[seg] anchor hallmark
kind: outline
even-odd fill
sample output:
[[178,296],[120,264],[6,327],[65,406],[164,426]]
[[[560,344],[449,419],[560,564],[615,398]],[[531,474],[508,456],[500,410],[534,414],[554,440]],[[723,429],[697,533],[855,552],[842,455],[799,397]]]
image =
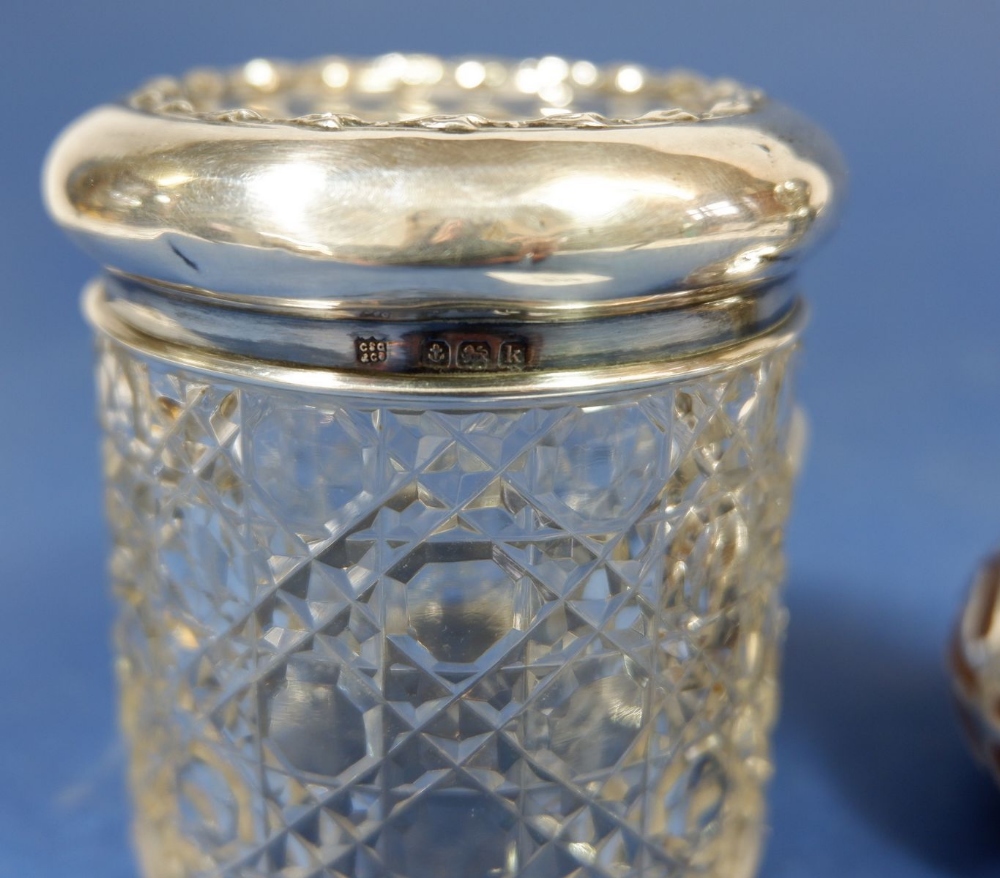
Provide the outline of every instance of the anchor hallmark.
[[455,333],[447,337],[435,336],[424,339],[420,352],[420,363],[423,367],[441,371],[477,372],[518,371],[527,369],[531,360],[531,352],[527,341],[508,338],[460,336]]

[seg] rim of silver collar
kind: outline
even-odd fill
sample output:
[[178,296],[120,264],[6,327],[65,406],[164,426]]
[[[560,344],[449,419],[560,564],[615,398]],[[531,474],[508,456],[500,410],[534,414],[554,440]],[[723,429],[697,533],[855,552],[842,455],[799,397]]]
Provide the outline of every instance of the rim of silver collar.
[[657,74],[632,64],[606,67],[554,58],[516,62],[393,55],[371,61],[326,59],[297,66],[258,59],[233,72],[202,71],[147,86],[121,104],[99,107],[73,124],[54,145],[45,170],[45,198],[54,217],[87,251],[113,270],[178,285],[272,301],[347,303],[376,308],[425,299],[478,305],[487,312],[506,305],[563,313],[640,298],[688,298],[693,290],[718,290],[720,295],[791,273],[799,256],[829,228],[839,200],[843,173],[839,155],[819,129],[752,89],[687,73]]
[[735,368],[796,342],[806,320],[806,308],[800,300],[793,300],[789,308],[767,328],[734,344],[688,351],[687,355],[620,362],[579,362],[575,368],[471,371],[440,370],[406,373],[378,370],[330,368],[314,365],[248,356],[230,351],[192,345],[187,341],[149,333],[122,318],[122,313],[109,306],[104,282],[97,280],[88,285],[83,298],[84,315],[97,331],[139,354],[224,380],[245,382],[307,392],[334,392],[347,395],[390,395],[396,398],[438,396],[447,397],[451,406],[480,405],[483,398],[517,404],[531,398],[593,394],[693,378],[706,373]]
[[317,309],[262,310],[245,298],[206,296],[198,291],[150,284],[127,277],[108,275],[96,283],[91,312],[106,313],[119,323],[146,337],[215,354],[367,374],[451,377],[491,373],[501,378],[519,373],[579,370],[605,365],[627,366],[654,363],[746,342],[783,322],[797,305],[795,286],[783,281],[733,292],[729,297],[688,301],[682,308],[619,310],[587,318],[554,320],[543,314],[503,313],[469,318],[460,311],[449,315],[439,306],[416,312],[367,314]]

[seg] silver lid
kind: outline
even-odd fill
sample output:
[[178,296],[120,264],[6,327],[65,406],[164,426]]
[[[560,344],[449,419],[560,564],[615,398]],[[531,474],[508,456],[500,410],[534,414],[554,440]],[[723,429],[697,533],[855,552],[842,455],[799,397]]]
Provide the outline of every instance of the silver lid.
[[190,290],[210,291],[264,307],[345,305],[374,309],[465,307],[570,314],[657,301],[672,304],[731,296],[732,290],[784,277],[833,219],[843,174],[837,152],[814,126],[750,88],[684,73],[654,74],[633,65],[601,68],[551,57],[523,63],[392,55],[370,61],[327,59],[296,66],[257,60],[231,73],[196,71],[181,79],[156,81],[116,105],[98,107],[70,126],[53,147],[44,176],[49,211],[83,248],[112,270]]

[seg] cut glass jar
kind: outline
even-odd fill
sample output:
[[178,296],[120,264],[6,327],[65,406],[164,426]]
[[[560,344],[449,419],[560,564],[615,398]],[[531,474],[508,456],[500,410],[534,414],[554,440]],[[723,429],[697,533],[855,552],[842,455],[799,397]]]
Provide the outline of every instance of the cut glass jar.
[[148,877],[517,878],[753,875],[759,853],[782,628],[782,531],[788,508],[794,446],[790,370],[803,311],[791,278],[799,255],[829,227],[840,189],[840,159],[817,129],[757,92],[726,81],[548,58],[520,63],[394,55],[378,59],[287,65],[258,59],[233,72],[201,71],[148,85],[122,103],[88,113],[56,142],[46,170],[46,199],[56,220],[107,268],[84,297],[96,332],[114,583],[120,606],[116,643],[138,849]]

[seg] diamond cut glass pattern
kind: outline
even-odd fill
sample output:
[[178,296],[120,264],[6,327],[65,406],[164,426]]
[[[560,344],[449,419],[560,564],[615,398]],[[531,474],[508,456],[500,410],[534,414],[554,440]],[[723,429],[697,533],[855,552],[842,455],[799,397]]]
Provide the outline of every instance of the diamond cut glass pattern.
[[757,854],[781,629],[782,528],[789,500],[787,347],[738,367],[646,388],[517,403],[489,402],[479,411],[457,400],[369,399],[228,383],[149,360],[105,339],[99,356],[109,513],[114,535],[112,571],[121,611],[117,628],[123,724],[132,750],[130,780],[137,806],[136,837],[146,873],[154,878],[563,878],[733,878],[750,874]]

